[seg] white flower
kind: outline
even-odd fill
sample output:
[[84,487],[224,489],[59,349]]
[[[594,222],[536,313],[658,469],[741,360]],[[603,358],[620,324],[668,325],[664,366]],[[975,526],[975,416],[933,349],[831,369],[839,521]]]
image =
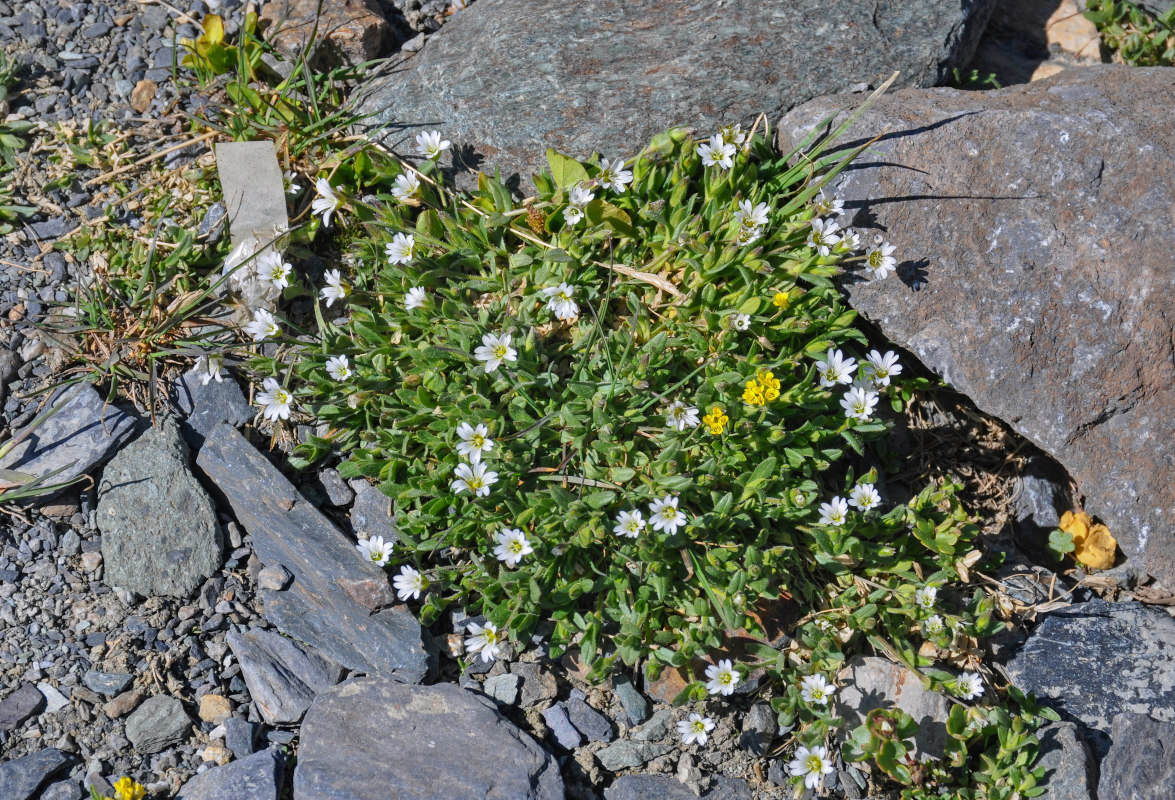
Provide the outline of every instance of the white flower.
[[862,365],[862,369],[866,377],[874,384],[880,386],[886,386],[890,385],[891,376],[899,374],[903,371],[896,353],[892,351],[888,351],[883,355],[876,350],[872,350],[867,356],[865,361]]
[[405,310],[413,310],[422,307],[426,298],[426,291],[422,286],[413,287],[406,293],[404,304]]
[[686,516],[677,508],[679,497],[667,495],[665,497],[652,501],[649,507],[649,516],[654,530],[662,530],[671,536],[676,534],[678,528],[686,523]]
[[803,776],[805,786],[810,789],[816,789],[822,782],[824,775],[832,773],[834,769],[830,759],[828,759],[826,748],[817,746],[811,749],[801,746],[797,750],[793,759],[788,766],[790,774],[795,777]]
[[195,369],[199,375],[199,379],[202,385],[206,385],[212,380],[220,383],[225,375],[224,366],[224,355],[217,353],[210,353],[198,357],[195,364]]
[[328,179],[324,177],[317,180],[315,186],[318,195],[312,203],[312,213],[316,215],[321,214],[323,218],[323,225],[329,227],[331,215],[342,205],[342,200],[334,193]]
[[831,502],[822,503],[820,509],[820,517],[818,523],[822,525],[830,525],[839,526],[844,525],[848,511],[848,504],[845,499],[838,496],[832,498]]
[[534,552],[533,548],[522,530],[511,528],[504,528],[495,535],[497,545],[494,550],[494,554],[497,559],[504,562],[509,567],[515,567],[524,556]]
[[448,140],[442,140],[439,131],[434,130],[420,133],[415,137],[416,145],[416,149],[419,154],[431,160],[439,158],[442,152],[450,148],[451,144]]
[[600,173],[596,179],[599,186],[621,193],[625,192],[625,185],[631,182],[633,178],[632,172],[624,169],[623,159],[615,159],[610,165],[607,158],[601,156],[599,161]]
[[702,160],[703,166],[718,166],[724,169],[730,169],[733,165],[733,157],[736,151],[735,146],[725,141],[721,133],[713,135],[708,142],[698,146],[697,153]]
[[505,362],[513,362],[517,360],[517,351],[511,347],[511,335],[507,334],[500,337],[496,335],[487,333],[482,336],[482,345],[475,349],[474,354],[476,359],[485,362],[484,370],[487,374],[494,371]]
[[579,311],[578,305],[572,298],[575,288],[566,283],[542,289],[542,294],[548,299],[547,308],[552,311],[557,319],[567,321],[575,319]]
[[847,228],[843,230],[841,240],[839,244],[840,248],[844,251],[857,251],[860,247],[860,234],[852,228]]
[[758,239],[762,234],[762,228],[755,228],[741,227],[736,238],[736,245],[741,247],[749,245]]
[[251,336],[253,341],[257,342],[280,335],[280,325],[271,312],[264,309],[256,309],[252,320],[244,326],[245,332]]
[[850,494],[849,501],[852,506],[863,512],[867,512],[877,507],[880,503],[881,499],[873,484],[859,484],[853,488]]
[[920,607],[928,610],[933,609],[937,596],[937,587],[930,587],[920,588],[915,591],[914,600],[915,604]]
[[741,124],[737,124],[722,126],[718,132],[725,142],[732,145],[739,145],[743,144],[747,137],[747,133],[742,131]]
[[481,658],[485,663],[495,660],[500,653],[500,647],[506,636],[499,632],[495,624],[487,621],[484,626],[474,623],[470,623],[467,630],[471,635],[465,639],[465,647],[471,653],[481,653]]
[[869,420],[878,401],[878,393],[856,385],[848,391],[841,400],[840,404],[844,410],[847,419]]
[[390,263],[395,264],[407,264],[411,262],[413,258],[414,242],[414,236],[411,234],[396,233],[393,238],[393,241],[385,245],[385,254],[388,258]]
[[865,268],[872,278],[876,280],[884,279],[888,274],[896,269],[897,261],[892,255],[896,248],[891,244],[883,242],[872,247],[867,251],[865,259]]
[[486,425],[480,423],[474,426],[466,422],[461,422],[458,427],[457,434],[461,441],[456,445],[456,449],[461,456],[472,462],[480,461],[482,452],[490,452],[494,445]]
[[739,204],[739,210],[734,213],[734,217],[741,227],[754,229],[767,225],[770,209],[767,203],[762,202],[755,205],[749,200],[742,200]]
[[573,225],[579,222],[583,218],[584,214],[583,210],[586,205],[594,199],[594,193],[583,187],[576,185],[570,189],[568,200],[568,205],[563,212],[565,222],[569,225]]
[[674,401],[665,411],[667,425],[678,431],[696,427],[700,424],[697,407],[687,406],[682,401]]
[[744,331],[748,330],[751,322],[750,315],[739,313],[734,313],[730,315],[730,326],[734,329],[740,331]]
[[732,694],[741,677],[729,659],[723,659],[716,665],[709,665],[704,672],[708,680],[706,687],[710,694],[720,694],[727,697]]
[[301,188],[297,182],[298,175],[291,170],[287,170],[283,175],[286,193],[290,195],[296,195],[301,192]]
[[970,672],[964,672],[956,681],[956,692],[961,699],[969,700],[973,700],[983,695],[984,691],[984,687],[983,682],[979,674]]
[[825,360],[817,362],[817,368],[820,378],[820,386],[825,387],[830,387],[840,384],[848,384],[852,382],[852,374],[857,365],[856,359],[849,357],[844,357],[841,351],[830,348],[827,352]]
[[420,184],[414,173],[410,172],[405,172],[396,177],[392,193],[395,198],[401,202],[406,202],[418,191]]
[[275,288],[280,290],[289,286],[289,277],[292,271],[292,265],[283,261],[281,254],[273,250],[269,250],[256,260],[255,264],[256,274],[263,280],[267,281]]
[[451,490],[456,494],[466,490],[477,496],[488,496],[490,492],[490,486],[498,481],[498,472],[488,471],[484,463],[478,461],[471,463],[462,463],[457,466],[454,472],[456,478],[451,484]]
[[281,387],[274,378],[266,378],[263,383],[264,391],[257,395],[257,404],[261,406],[264,418],[273,421],[279,419],[288,419],[290,415],[292,396],[285,388]]
[[616,518],[616,524],[613,530],[614,534],[631,538],[635,538],[643,531],[647,524],[639,510],[621,511]]
[[406,602],[410,599],[419,599],[421,592],[426,590],[430,584],[428,578],[414,568],[407,565],[402,565],[400,573],[393,578],[393,584],[399,598],[402,602]]
[[836,692],[835,687],[826,680],[823,675],[818,674],[804,677],[801,682],[801,697],[807,703],[813,703],[823,705],[827,705],[830,697]]
[[682,720],[677,723],[678,730],[683,744],[688,745],[695,743],[705,745],[708,740],[708,733],[714,729],[715,725],[713,720],[698,713],[691,713],[687,720]]
[[942,633],[945,629],[945,625],[942,619],[939,615],[935,614],[926,619],[921,628],[924,635],[936,636]]
[[358,550],[377,565],[381,566],[386,565],[391,556],[392,542],[386,542],[382,536],[375,536],[365,540],[360,540],[356,546]]
[[811,229],[807,242],[808,246],[815,248],[821,256],[828,256],[835,245],[841,240],[835,235],[839,229],[839,225],[833,220],[824,220],[817,218],[810,221]]
[[340,271],[336,269],[327,271],[325,275],[326,286],[321,289],[320,295],[326,302],[327,307],[331,307],[335,300],[341,300],[346,298],[351,293],[351,289],[350,285],[342,281]]
[[843,199],[839,197],[835,196],[828,198],[822,188],[815,199],[815,210],[817,215],[822,216],[842,216],[845,212],[843,208]]
[[336,381],[344,381],[349,379],[353,374],[346,355],[339,355],[328,359],[325,367],[328,374]]
[[830,633],[834,630],[834,626],[832,622],[826,618],[821,617],[816,619],[815,623],[818,629],[825,633]]

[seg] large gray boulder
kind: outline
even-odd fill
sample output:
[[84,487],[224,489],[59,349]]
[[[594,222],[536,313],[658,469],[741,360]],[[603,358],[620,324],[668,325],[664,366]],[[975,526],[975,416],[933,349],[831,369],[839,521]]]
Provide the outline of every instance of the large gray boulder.
[[414,152],[411,139],[419,129],[437,128],[452,142],[456,166],[527,177],[543,167],[546,146],[583,159],[598,150],[613,158],[633,156],[656,132],[678,124],[692,125],[709,134],[721,125],[740,122],[747,126],[763,111],[773,120],[789,108],[812,97],[865,83],[878,84],[900,69],[900,85],[929,86],[945,80],[952,65],[966,63],[991,12],[993,0],[913,0],[829,5],[825,0],[794,0],[781,4],[734,0],[723,3],[683,0],[552,3],[547,0],[480,0],[451,19],[406,66],[375,82],[363,110],[376,113],[370,122],[407,130],[388,139],[405,152]]
[[98,490],[97,524],[101,531],[105,582],[147,596],[163,595],[185,599],[220,567],[223,541],[213,502],[191,472],[188,449],[174,420],[166,417],[118,453],[105,468]]
[[1102,764],[1102,772],[1098,787],[1098,800],[1169,800],[1175,791],[1175,726],[1168,722],[1161,722],[1140,714],[1121,714],[1114,717],[1111,727],[1112,746]]
[[[904,90],[883,98],[848,134],[857,141],[883,134],[856,166],[842,174],[837,191],[845,197],[848,221],[862,228],[865,240],[879,231],[897,247],[899,280],[847,282],[852,306],[984,410],[1004,420],[1064,465],[1085,497],[1085,510],[1103,518],[1127,555],[1147,572],[1175,586],[1175,330],[1175,179],[1175,131],[1169,110],[1175,106],[1175,69],[1105,66],[1069,69],[1051,79],[998,91]],[[845,96],[818,99],[790,112],[779,125],[779,145],[787,150],[827,115],[857,105],[859,99]]]

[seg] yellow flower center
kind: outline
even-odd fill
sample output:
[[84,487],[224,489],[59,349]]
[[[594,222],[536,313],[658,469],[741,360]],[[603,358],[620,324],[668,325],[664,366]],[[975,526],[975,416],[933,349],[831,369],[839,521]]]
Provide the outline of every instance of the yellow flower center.
[[806,763],[809,772],[814,773],[818,773],[822,771],[823,765],[823,760],[818,754],[811,754],[808,758]]
[[479,434],[474,434],[471,438],[470,442],[471,446],[477,449],[481,449],[485,442],[485,437]]
[[477,477],[471,477],[466,481],[468,486],[471,490],[475,491],[483,487],[483,480]]
[[493,352],[496,359],[500,360],[504,360],[507,354],[508,348],[504,345],[499,344],[494,348]]

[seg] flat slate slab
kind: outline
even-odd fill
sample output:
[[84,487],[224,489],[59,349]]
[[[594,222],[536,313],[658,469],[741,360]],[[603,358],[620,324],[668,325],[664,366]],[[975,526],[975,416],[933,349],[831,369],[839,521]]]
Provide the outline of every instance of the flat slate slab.
[[1111,727],[1112,746],[1102,764],[1101,777],[1098,786],[1098,800],[1169,800],[1175,788],[1175,725],[1138,714],[1121,714],[1114,717]]
[[48,748],[29,755],[0,763],[0,797],[4,800],[30,800],[39,796],[36,791],[55,774],[70,763],[70,757],[61,751],[54,748]]
[[789,108],[818,95],[847,90],[858,83],[879,84],[899,69],[901,86],[931,86],[946,80],[951,66],[967,63],[994,5],[993,0],[913,0],[829,5],[825,0],[794,0],[781,4],[733,0],[720,4],[698,0],[643,2],[550,3],[546,0],[480,0],[452,18],[405,67],[377,80],[362,109],[377,114],[367,123],[409,128],[387,140],[405,153],[414,153],[413,138],[417,130],[437,129],[451,142],[458,167],[528,177],[542,167],[547,146],[582,159],[599,150],[612,158],[634,156],[656,133],[675,125],[694,125],[708,135],[722,125],[739,122],[748,126],[761,111],[773,120]]
[[299,722],[317,693],[339,683],[344,670],[336,664],[311,651],[296,641],[264,629],[229,633],[226,640],[241,667],[243,676],[252,698],[265,720],[272,725],[292,724]]
[[284,771],[284,760],[270,748],[222,766],[215,767],[192,778],[178,791],[177,800],[277,800],[282,783]]
[[253,548],[265,566],[283,566],[294,578],[283,590],[261,590],[264,614],[280,631],[312,646],[337,663],[356,673],[393,677],[406,682],[421,682],[435,669],[436,653],[423,639],[427,635],[407,607],[397,602],[386,572],[358,552],[353,541],[300,495],[286,478],[233,427],[222,423],[209,432],[196,463],[225,497],[241,525],[252,535]]
[[604,792],[605,800],[695,800],[699,797],[703,800],[753,800],[754,796],[750,786],[743,781],[716,775],[713,786],[697,795],[687,786],[673,777],[658,775],[632,774],[620,777]]

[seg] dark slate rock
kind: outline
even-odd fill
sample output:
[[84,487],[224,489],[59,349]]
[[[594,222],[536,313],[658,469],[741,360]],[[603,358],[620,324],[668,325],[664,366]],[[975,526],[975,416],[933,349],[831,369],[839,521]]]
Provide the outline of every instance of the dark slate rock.
[[344,671],[340,666],[305,648],[298,642],[268,630],[252,630],[245,632],[227,634],[226,641],[237,659],[250,694],[266,722],[272,725],[292,724],[299,722],[316,694],[333,686],[341,680]]
[[156,695],[143,702],[126,720],[125,735],[137,752],[145,754],[158,753],[186,738],[191,727],[191,721],[178,698],[162,695]]
[[748,712],[743,719],[742,730],[739,741],[741,747],[755,755],[762,755],[773,741],[778,731],[778,725],[777,716],[766,703],[756,703]]
[[1110,735],[1113,743],[1101,766],[1101,774],[1097,794],[1098,800],[1169,800],[1175,787],[1175,725],[1138,714],[1118,714],[1112,720]]
[[1097,783],[1092,777],[1095,770],[1094,762],[1075,724],[1067,722],[1051,723],[1036,734],[1040,741],[1040,758],[1036,766],[1045,768],[1044,778],[1038,783],[1047,789],[1046,796],[1051,800],[1091,800],[1091,788]]
[[225,734],[225,744],[237,760],[243,759],[255,752],[255,743],[257,735],[257,726],[250,722],[234,717],[224,720]]
[[643,775],[626,775],[619,778],[604,792],[605,800],[695,800],[699,797],[703,800],[753,800],[754,796],[750,786],[743,781],[716,775],[713,787],[696,796],[689,787],[672,777],[642,774]]
[[221,566],[223,539],[212,500],[191,472],[187,447],[174,420],[164,417],[157,428],[151,428],[117,454],[105,468],[98,490],[97,522],[102,534],[101,541],[105,583],[148,596],[164,595],[185,599]]
[[36,753],[19,758],[0,763],[0,798],[7,800],[31,800],[36,796],[37,789],[70,762],[70,757],[56,748],[47,748]]
[[1175,719],[1175,619],[1164,612],[1135,602],[1110,603],[1099,599],[1050,612],[1006,667],[1014,683],[1068,718],[1081,722],[1091,730],[1088,739],[1098,755],[1103,757],[1109,746],[1111,720],[1119,714],[1146,711],[1163,719]]
[[[50,481],[54,484],[67,482],[90,472],[109,458],[121,444],[131,436],[135,427],[135,418],[113,405],[106,405],[96,391],[87,384],[77,384],[62,390],[45,409],[65,404],[0,460],[0,468],[11,469],[34,475],[45,475],[62,468]],[[35,497],[36,503],[43,503],[60,492],[53,492]]]
[[283,759],[272,749],[268,749],[223,766],[216,767],[194,777],[181,787],[176,800],[276,800],[281,788],[284,770]]
[[29,228],[38,239],[47,240],[55,239],[65,235],[78,226],[77,220],[62,216],[42,222],[29,224]]
[[405,681],[420,682],[435,669],[437,652],[425,643],[426,634],[406,606],[396,603],[386,572],[359,554],[354,544],[323,515],[303,499],[285,477],[233,428],[223,423],[211,431],[196,462],[224,496],[240,522],[250,534],[257,555],[266,566],[280,565],[295,577],[286,590],[261,592],[265,617],[285,633],[308,644],[347,669],[364,674],[392,676]]
[[209,432],[218,424],[224,422],[238,428],[253,418],[255,412],[249,405],[241,389],[231,376],[224,376],[220,382],[213,380],[203,385],[200,380],[200,374],[193,370],[184,374],[173,388],[176,406],[184,417],[182,427],[184,437],[193,449],[198,451]]
[[11,731],[18,727],[27,719],[40,711],[45,706],[45,698],[33,683],[26,683],[0,701],[0,730]]
[[227,218],[227,209],[222,201],[216,201],[207,211],[198,226],[196,235],[197,239],[206,240],[210,243],[216,243],[223,234],[224,224]]
[[669,742],[635,741],[626,739],[621,739],[596,752],[596,757],[604,768],[612,772],[618,772],[625,769],[638,767],[654,759],[665,755],[676,749],[677,744]]
[[91,690],[107,696],[114,696],[124,691],[133,683],[134,677],[128,673],[108,673],[91,670],[83,674],[83,683]]
[[[889,339],[909,350],[987,413],[1001,418],[1064,466],[1085,498],[1085,510],[1103,519],[1130,561],[1168,585],[1175,584],[1175,360],[1170,320],[1175,318],[1175,271],[1166,267],[1175,248],[1175,227],[1165,210],[1175,205],[1175,182],[1154,166],[1175,160],[1175,130],[1167,110],[1175,105],[1175,86],[1170,69],[1105,65],[1068,69],[1047,80],[997,91],[907,90],[882,99],[848,134],[867,138],[889,130],[860,165],[843,173],[837,189],[866,239],[879,229],[897,248],[898,280],[849,282],[850,303]],[[793,111],[780,124],[780,146],[785,149],[828,115],[860,102],[850,96],[820,99]]]
[[520,705],[524,708],[528,708],[542,702],[553,699],[557,696],[558,690],[557,682],[552,674],[542,668],[539,664],[527,662],[516,662],[510,664],[510,672],[522,678],[522,683],[520,697]]
[[[395,787],[398,797],[494,800],[560,800],[565,796],[557,762],[525,733],[497,712],[493,700],[450,684],[417,687],[383,678],[353,678],[317,696],[301,728],[294,794],[300,800],[347,800],[388,796],[388,787]],[[394,754],[394,757],[373,757],[374,752]]]
[[83,800],[87,795],[77,781],[68,779],[54,782],[48,785],[40,794],[39,800]]
[[850,3],[831,8],[822,0],[769,3],[735,0],[723,4],[681,0],[656,6],[612,0],[595,3],[552,4],[543,0],[480,0],[448,22],[406,66],[377,81],[365,106],[377,124],[439,129],[453,144],[454,161],[462,167],[529,176],[545,164],[545,146],[583,159],[598,150],[614,158],[633,156],[655,133],[676,124],[697,126],[708,135],[722,125],[741,121],[747,128],[761,111],[773,119],[804,100],[864,83],[879,84],[898,69],[902,86],[930,86],[947,79],[952,65],[966,63],[991,12],[993,0],[916,0],[881,4]]
[[614,690],[624,709],[627,717],[632,725],[639,725],[649,718],[650,710],[650,705],[648,701],[636,688],[628,677],[622,675],[613,677],[613,684]]
[[546,724],[555,740],[565,749],[572,750],[582,744],[583,739],[581,734],[571,723],[566,709],[563,703],[549,707],[541,712]]
[[586,703],[583,693],[577,690],[572,690],[571,695],[564,705],[571,724],[591,742],[607,742],[612,740],[613,736],[611,723],[601,714]]
[[390,512],[390,499],[374,486],[364,481],[355,480],[350,484],[355,493],[354,502],[350,510],[350,520],[353,533],[358,537],[369,538],[380,535],[388,542],[398,542],[398,533],[392,523]]
[[1012,503],[1012,527],[1016,540],[1021,547],[1042,558],[1048,551],[1048,540],[1051,533],[1058,525],[1061,515],[1075,506],[1068,495],[1068,480],[1056,464],[1040,455],[1030,458],[1026,468],[1016,479],[1016,485]]

